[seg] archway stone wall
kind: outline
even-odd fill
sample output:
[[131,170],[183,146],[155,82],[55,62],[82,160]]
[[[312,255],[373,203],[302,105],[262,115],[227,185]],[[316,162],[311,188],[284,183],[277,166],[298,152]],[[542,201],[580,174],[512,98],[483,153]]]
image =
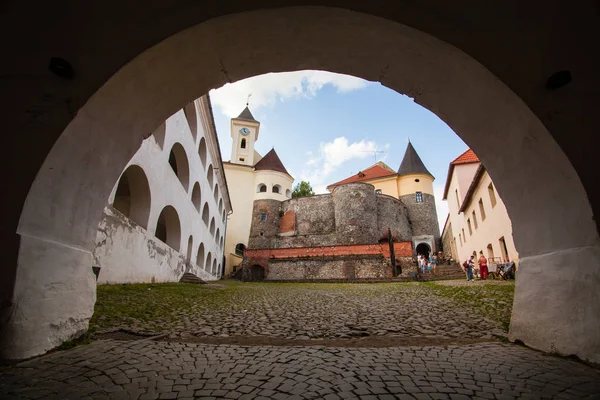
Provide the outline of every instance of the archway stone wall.
[[[55,343],[86,328],[95,298],[90,262],[96,228],[112,186],[139,145],[140,136],[153,131],[161,121],[191,99],[225,83],[268,72],[307,69],[320,69],[345,73],[380,82],[401,93],[409,95],[443,119],[477,153],[491,175],[514,222],[514,236],[521,258],[510,336],[532,346],[600,362],[600,301],[595,295],[600,274],[600,245],[587,194],[596,195],[597,168],[584,168],[592,158],[577,150],[571,160],[590,184],[586,193],[570,162],[550,134],[526,104],[485,67],[455,47],[412,28],[372,16],[340,9],[308,7],[267,10],[227,15],[187,29],[154,46],[127,64],[95,93],[77,113],[53,147],[31,187],[19,221],[20,249],[14,289],[12,312],[33,320],[42,315],[35,326],[24,326],[22,321],[11,320],[2,347],[15,357],[30,356],[48,348],[39,344],[45,336]],[[540,92],[545,77],[538,76],[525,90],[519,76],[513,82],[527,99],[536,101],[536,112],[559,131],[569,132],[569,142],[584,143],[580,138],[597,130],[595,123],[579,117],[581,110],[597,109],[568,95],[569,104],[550,98],[550,93]],[[481,56],[506,77],[519,68],[501,67],[503,55],[481,37],[468,39],[485,43],[474,56]],[[46,285],[54,281],[67,282],[72,289],[56,294],[52,301],[39,307]],[[436,33],[443,37],[449,32],[441,22]],[[518,66],[530,67],[526,61],[518,59]],[[578,309],[577,317],[566,311]],[[17,344],[15,337],[28,338]],[[53,271],[43,276],[37,271]]]

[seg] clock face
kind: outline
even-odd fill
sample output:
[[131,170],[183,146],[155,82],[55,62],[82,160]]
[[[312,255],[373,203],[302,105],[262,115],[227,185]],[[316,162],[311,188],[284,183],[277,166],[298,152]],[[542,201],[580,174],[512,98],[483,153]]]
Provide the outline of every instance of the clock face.
[[240,132],[243,136],[247,136],[250,132],[250,130],[248,128],[244,127],[240,129]]

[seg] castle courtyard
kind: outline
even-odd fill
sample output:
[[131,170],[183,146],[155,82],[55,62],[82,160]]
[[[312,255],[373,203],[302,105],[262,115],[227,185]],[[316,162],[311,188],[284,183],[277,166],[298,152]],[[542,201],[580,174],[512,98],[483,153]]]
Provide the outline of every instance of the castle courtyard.
[[464,281],[358,284],[251,283],[224,281],[205,285],[175,284],[106,285],[98,287],[98,298],[89,334],[75,343],[65,342],[62,350],[0,369],[0,399],[191,399],[195,398],[268,399],[333,399],[350,398],[373,399],[427,399],[596,398],[600,393],[600,371],[580,362],[541,353],[505,340],[512,309],[514,282],[468,282]]

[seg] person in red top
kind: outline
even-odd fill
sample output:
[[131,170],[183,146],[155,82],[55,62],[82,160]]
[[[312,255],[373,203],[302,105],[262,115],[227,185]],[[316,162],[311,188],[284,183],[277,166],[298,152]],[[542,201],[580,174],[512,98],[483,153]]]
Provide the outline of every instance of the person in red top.
[[480,251],[480,257],[478,261],[478,263],[480,271],[480,279],[485,281],[488,277],[488,270],[487,259],[484,257],[483,252]]

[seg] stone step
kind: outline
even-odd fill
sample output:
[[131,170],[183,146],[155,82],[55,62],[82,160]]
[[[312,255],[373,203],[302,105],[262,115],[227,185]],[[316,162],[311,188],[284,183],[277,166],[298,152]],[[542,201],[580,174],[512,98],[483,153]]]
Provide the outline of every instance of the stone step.
[[206,282],[202,280],[202,279],[191,273],[185,272],[187,273],[184,273],[179,282],[182,283],[201,284],[206,284]]

